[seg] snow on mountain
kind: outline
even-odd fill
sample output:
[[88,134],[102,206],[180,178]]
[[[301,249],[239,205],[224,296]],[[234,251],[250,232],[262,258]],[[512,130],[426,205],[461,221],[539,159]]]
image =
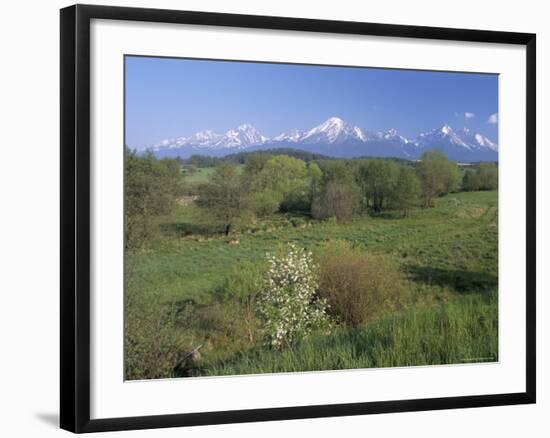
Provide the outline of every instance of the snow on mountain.
[[207,146],[218,140],[221,136],[215,133],[211,130],[203,130],[205,131],[200,131],[185,139],[182,143],[182,145],[189,144],[203,146]]
[[486,137],[481,134],[473,132],[466,128],[456,131],[446,124],[440,128],[419,135],[414,143],[419,145],[423,151],[431,149],[435,149],[443,151],[451,160],[466,161],[480,161],[489,160],[493,161],[498,159],[498,145],[492,142]]
[[459,146],[467,149],[471,149],[471,146],[462,139],[449,125],[446,124],[440,128],[436,129],[429,132],[420,134],[417,139],[417,143],[426,146],[434,146],[449,144],[455,146]]
[[479,133],[475,133],[466,128],[462,130],[463,139],[464,138],[475,148],[483,150],[484,149],[489,149],[498,152],[498,145],[490,140],[486,137]]
[[232,129],[226,132],[214,145],[215,147],[222,148],[235,148],[242,149],[250,146],[264,143],[268,139],[263,136],[250,124],[243,124],[234,129]]
[[349,141],[366,141],[367,137],[366,133],[360,128],[349,124],[337,117],[332,117],[321,124],[313,128],[304,134],[300,140],[300,142],[304,142],[308,144],[322,143],[323,144],[340,144]]
[[185,158],[195,154],[222,156],[241,151],[250,151],[282,147],[289,147],[336,157],[348,158],[364,156],[395,157],[410,159],[418,159],[424,151],[432,149],[443,150],[450,159],[462,161],[498,160],[498,145],[481,134],[473,132],[465,128],[456,131],[450,126],[446,124],[441,127],[421,134],[414,139],[409,139],[401,135],[393,128],[386,131],[366,131],[359,127],[352,125],[337,117],[332,117],[319,125],[306,131],[295,129],[288,130],[270,139],[262,135],[250,124],[243,124],[220,135],[210,130],[200,131],[190,136],[163,140],[152,148],[158,156],[178,156]]
[[474,136],[475,139],[478,144],[483,147],[486,147],[497,152],[498,152],[498,145],[495,143],[491,141],[486,137],[478,133],[477,132]]
[[301,131],[297,129],[292,129],[288,131],[286,131],[271,139],[272,142],[285,142],[296,143],[301,140],[304,135],[305,134]]
[[[158,152],[159,155],[168,156],[188,156],[194,153],[200,153],[204,152],[216,155],[222,155],[253,146],[264,144],[268,139],[262,135],[250,124],[242,124],[236,128],[228,130],[225,134],[218,134],[210,130],[200,131],[188,137],[182,137],[170,139],[166,139],[153,146],[153,150]],[[227,149],[229,152],[222,152]],[[169,150],[173,151],[167,152]]]

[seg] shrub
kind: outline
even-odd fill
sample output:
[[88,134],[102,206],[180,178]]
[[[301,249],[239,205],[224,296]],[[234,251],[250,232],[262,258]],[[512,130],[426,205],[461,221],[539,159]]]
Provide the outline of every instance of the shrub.
[[176,330],[176,310],[175,306],[160,303],[160,294],[155,293],[147,294],[127,291],[125,296],[125,377],[129,380],[166,378],[174,376],[174,368],[182,352],[189,348],[189,342]]
[[305,337],[315,329],[329,328],[330,321],[326,313],[326,300],[316,298],[317,280],[317,270],[312,259],[312,254],[291,244],[288,252],[275,255],[268,255],[269,268],[264,278],[263,288],[258,298],[258,311],[262,320],[267,341],[272,347],[280,348]]
[[385,256],[366,253],[343,241],[328,242],[322,249],[318,257],[320,267],[319,288],[319,296],[328,302],[330,313],[342,323],[351,326],[360,326],[366,322],[377,318],[399,306],[404,290],[404,284],[402,275],[394,264]]

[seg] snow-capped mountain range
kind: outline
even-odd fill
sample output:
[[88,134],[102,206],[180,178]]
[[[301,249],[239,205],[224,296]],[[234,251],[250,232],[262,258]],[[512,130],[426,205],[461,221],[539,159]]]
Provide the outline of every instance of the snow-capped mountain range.
[[177,157],[186,158],[194,154],[214,156],[223,156],[238,152],[277,148],[292,148],[334,157],[347,158],[366,156],[391,157],[410,159],[418,159],[424,151],[434,149],[443,150],[451,160],[469,162],[498,160],[498,145],[483,135],[464,128],[456,131],[446,124],[441,127],[419,135],[415,138],[406,138],[393,129],[385,131],[368,131],[348,123],[337,117],[332,117],[310,130],[302,131],[293,128],[272,138],[263,137],[251,124],[243,124],[222,134],[207,130],[198,132],[190,136],[163,140],[151,148],[158,157]]

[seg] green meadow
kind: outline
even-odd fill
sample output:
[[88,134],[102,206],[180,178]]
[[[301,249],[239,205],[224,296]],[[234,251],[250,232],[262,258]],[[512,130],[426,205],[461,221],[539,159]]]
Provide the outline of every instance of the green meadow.
[[[245,215],[228,233],[224,233],[217,216],[197,200],[201,195],[188,190],[210,181],[215,168],[201,168],[183,176],[185,193],[170,210],[156,216],[152,222],[155,232],[146,245],[126,250],[126,375],[128,379],[328,370],[359,368],[451,364],[497,361],[498,355],[498,191],[453,191],[434,198],[431,208],[414,207],[404,215],[401,210],[389,208],[357,214],[343,221],[333,217],[317,219],[305,211],[277,211],[261,215]],[[265,325],[258,316],[256,300],[263,289],[268,254],[284,253],[290,244],[311,252],[316,267],[328,266],[325,254],[334,242],[338,243],[333,261],[345,256],[346,266],[331,265],[338,273],[352,265],[360,267],[349,272],[357,277],[350,293],[363,294],[377,293],[376,299],[366,302],[366,314],[349,322],[335,310],[340,302],[327,310],[331,328],[309,330],[307,334],[276,349],[265,340]],[[321,295],[328,282],[320,272],[319,288]],[[333,301],[335,288],[326,298]]]

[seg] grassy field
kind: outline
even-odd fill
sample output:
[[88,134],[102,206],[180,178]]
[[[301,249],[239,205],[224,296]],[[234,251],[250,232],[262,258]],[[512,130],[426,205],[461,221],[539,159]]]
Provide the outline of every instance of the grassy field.
[[[215,167],[199,167],[194,169],[194,171],[190,173],[186,173],[184,178],[187,183],[192,185],[195,184],[203,183],[207,182],[215,171]],[[242,172],[242,165],[236,167]]]
[[215,167],[207,167],[203,168],[197,168],[191,173],[185,175],[185,180],[189,183],[200,183],[207,182],[214,171]]
[[[162,325],[166,336],[179,339],[184,346],[201,346],[201,359],[197,366],[183,375],[209,375],[296,371],[492,361],[498,358],[497,316],[498,254],[498,197],[496,191],[456,193],[437,199],[435,208],[414,210],[407,218],[392,212],[356,218],[348,223],[338,224],[332,221],[317,222],[305,217],[278,214],[266,220],[247,223],[229,237],[223,237],[218,227],[203,212],[192,205],[180,206],[174,214],[159,221],[164,236],[150,249],[127,255],[127,276],[126,299],[144,301],[170,310],[170,323]],[[407,296],[400,310],[357,328],[338,328],[329,336],[312,336],[284,351],[275,351],[245,339],[237,321],[240,315],[231,314],[221,303],[219,293],[226,279],[232,273],[264,259],[267,253],[288,242],[314,251],[328,239],[344,240],[369,253],[384,254],[396,263],[407,278]],[[208,168],[192,175],[194,183],[208,178]]]

